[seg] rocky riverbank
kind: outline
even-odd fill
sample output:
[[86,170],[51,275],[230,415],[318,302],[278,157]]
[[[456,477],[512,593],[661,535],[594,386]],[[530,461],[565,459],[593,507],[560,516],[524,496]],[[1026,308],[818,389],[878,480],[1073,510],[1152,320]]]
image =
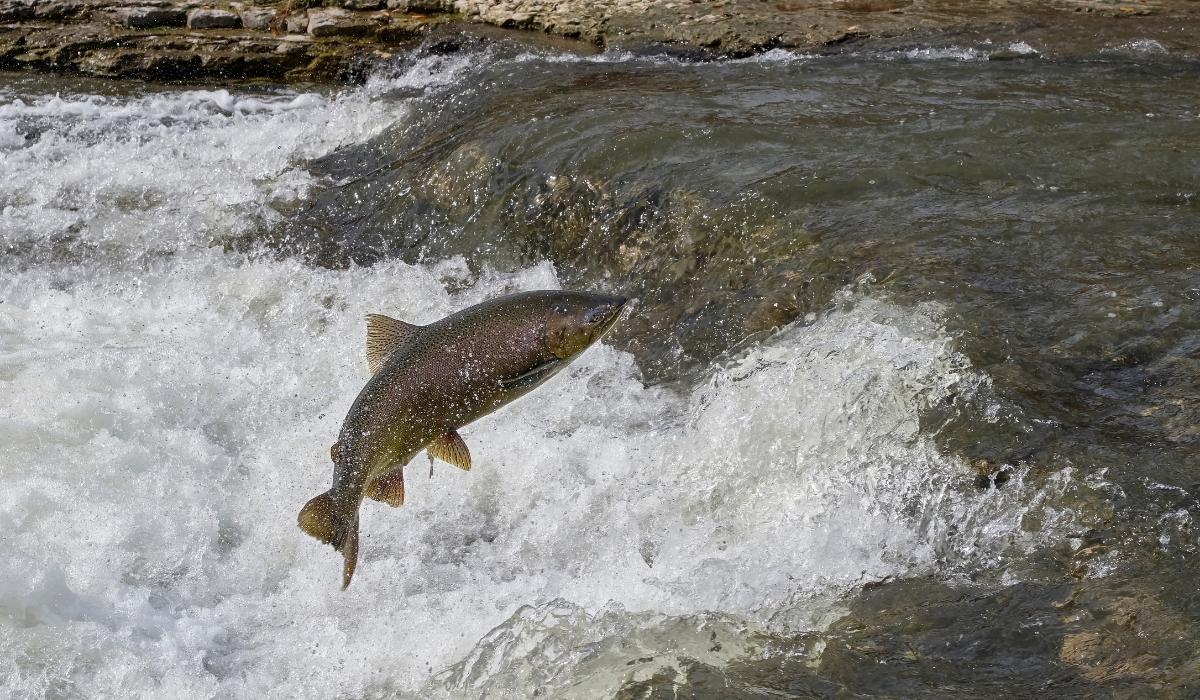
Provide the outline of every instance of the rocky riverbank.
[[1024,41],[1043,53],[1081,53],[1126,41],[1151,40],[1169,51],[1193,54],[1200,43],[1200,4],[1183,0],[1149,0],[1125,3],[1102,0],[1000,0],[966,3],[937,0],[431,0],[328,0],[319,6],[311,0],[268,3],[147,0],[0,0],[0,68],[69,71],[105,77],[180,80],[346,81],[362,75],[367,66],[434,35],[449,41],[493,27],[572,39],[576,49],[664,47],[701,56],[744,55],[776,48],[821,51],[867,42],[926,42],[959,38]]

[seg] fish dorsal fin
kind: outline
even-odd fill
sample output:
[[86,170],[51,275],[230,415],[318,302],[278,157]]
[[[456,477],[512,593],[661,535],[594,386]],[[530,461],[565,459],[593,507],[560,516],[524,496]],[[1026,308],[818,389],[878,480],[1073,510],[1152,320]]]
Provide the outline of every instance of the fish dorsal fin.
[[411,338],[419,331],[420,327],[380,314],[367,314],[367,358],[369,368],[372,374],[378,372],[394,349]]
[[427,445],[426,450],[431,456],[464,470],[471,470],[471,459],[469,451],[465,443],[456,431],[451,430]]

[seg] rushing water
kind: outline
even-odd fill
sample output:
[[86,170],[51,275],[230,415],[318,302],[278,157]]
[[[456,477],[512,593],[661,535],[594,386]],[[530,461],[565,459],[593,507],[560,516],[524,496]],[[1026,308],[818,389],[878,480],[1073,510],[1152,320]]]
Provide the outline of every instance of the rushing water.
[[[501,47],[405,58],[361,87],[334,92],[183,90],[16,76],[0,79],[0,557],[0,684],[14,697],[763,697],[1158,693],[1184,697],[1200,678],[1198,405],[1200,385],[1200,70],[1136,45],[1072,61],[987,62],[975,48],[928,48],[816,58],[776,52],[750,60],[707,64],[624,54],[548,55]],[[557,285],[627,293],[637,306],[611,338],[534,394],[463,430],[477,467],[413,480],[403,509],[364,506],[362,561],[354,586],[341,593],[339,558],[295,527],[297,507],[329,483],[328,446],[366,374],[362,315],[376,311],[423,323],[498,293]]]

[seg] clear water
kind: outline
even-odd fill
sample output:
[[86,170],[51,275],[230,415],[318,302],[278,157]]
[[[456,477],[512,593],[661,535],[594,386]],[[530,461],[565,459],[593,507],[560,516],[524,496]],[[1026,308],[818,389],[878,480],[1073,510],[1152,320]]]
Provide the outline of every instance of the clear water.
[[[1086,694],[1135,689],[1187,692],[1198,659],[1196,389],[1199,375],[1196,67],[1158,54],[1115,52],[1076,62],[988,63],[972,48],[936,47],[820,59],[777,52],[752,60],[702,65],[613,53],[585,58],[501,50],[408,57],[364,86],[335,92],[180,90],[7,75],[0,83],[0,481],[0,680],[13,697],[530,697],[770,696],[989,694],[996,688]],[[497,293],[562,285],[633,293],[638,308],[612,338],[536,393],[463,430],[477,467],[413,480],[405,508],[364,507],[362,563],[354,586],[341,593],[337,556],[295,528],[297,507],[329,483],[328,446],[366,375],[362,315],[376,311],[424,323]]]

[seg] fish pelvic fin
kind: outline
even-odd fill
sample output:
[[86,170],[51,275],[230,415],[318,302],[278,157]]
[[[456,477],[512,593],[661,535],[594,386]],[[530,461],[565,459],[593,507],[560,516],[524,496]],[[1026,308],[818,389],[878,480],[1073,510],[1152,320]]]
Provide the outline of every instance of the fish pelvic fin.
[[399,507],[404,504],[405,493],[403,467],[400,467],[377,477],[367,484],[366,493],[368,497],[395,507]]
[[467,471],[471,470],[471,457],[467,446],[459,434],[455,430],[451,430],[437,438],[426,446],[427,453],[432,457]]
[[347,589],[351,582],[357,565],[359,538],[359,519],[356,513],[348,529],[341,549],[344,557],[342,581],[342,590]]

